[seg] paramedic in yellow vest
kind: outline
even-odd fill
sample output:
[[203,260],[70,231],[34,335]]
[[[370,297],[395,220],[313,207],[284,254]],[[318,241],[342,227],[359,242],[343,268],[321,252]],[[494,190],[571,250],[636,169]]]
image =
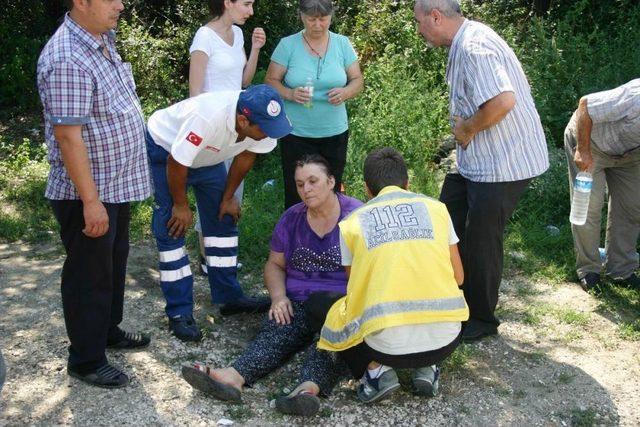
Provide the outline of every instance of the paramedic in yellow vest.
[[438,388],[439,370],[436,365],[450,355],[460,343],[461,323],[469,318],[469,311],[459,286],[463,281],[463,270],[457,246],[458,240],[446,207],[436,199],[407,191],[408,183],[407,167],[401,154],[391,148],[382,148],[369,153],[364,164],[364,178],[369,202],[356,210],[339,223],[342,262],[349,276],[346,296],[338,300],[330,309],[321,332],[318,348],[336,352],[344,359],[355,378],[362,378],[357,394],[364,403],[376,402],[400,387],[394,368],[414,368],[412,380],[413,392],[419,395],[436,396]]

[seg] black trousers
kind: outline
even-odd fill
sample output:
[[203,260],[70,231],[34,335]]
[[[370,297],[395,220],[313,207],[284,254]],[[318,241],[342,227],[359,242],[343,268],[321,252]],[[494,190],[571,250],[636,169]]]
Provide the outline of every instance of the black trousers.
[[450,344],[438,349],[424,352],[399,355],[392,355],[380,352],[368,346],[364,341],[359,344],[338,353],[347,365],[353,377],[357,379],[362,378],[370,362],[374,361],[378,363],[399,369],[415,369],[438,364],[444,360],[455,351],[460,342],[461,333]]
[[[380,352],[368,346],[364,341],[358,345],[336,353],[345,362],[354,378],[358,379],[363,376],[369,363],[373,361],[399,369],[420,368],[440,363],[456,350],[460,342],[461,334],[448,345],[438,349],[430,351],[400,355],[392,355]],[[313,331],[320,332],[331,306],[345,295],[335,292],[319,292],[311,295],[304,305],[307,315],[307,323]]]
[[334,136],[322,138],[313,138],[301,137],[290,134],[280,139],[279,142],[281,152],[285,197],[285,210],[297,203],[301,201],[296,189],[295,180],[295,165],[297,161],[307,154],[321,154],[328,162],[336,181],[335,190],[338,191],[342,182],[342,178],[346,162],[348,139],[349,132],[345,132]]
[[504,232],[508,221],[513,213],[522,194],[530,182],[530,179],[510,182],[489,183],[473,182],[458,174],[448,174],[445,178],[440,197],[441,201],[447,205],[456,233],[460,240],[459,245],[465,276],[463,287],[465,298],[469,306],[471,319],[477,321],[486,323],[488,327],[496,327],[501,323],[494,313],[498,299],[498,292],[503,270],[503,248]]
[[60,235],[67,256],[63,266],[61,282],[62,301],[66,328],[70,343],[68,365],[79,373],[87,373],[107,363],[105,351],[108,338],[116,336],[120,333],[118,326],[123,316],[124,287],[129,246],[129,233],[130,207],[129,203],[115,204],[104,203],[109,219],[109,228],[106,234],[98,238],[87,237],[82,231],[84,227],[83,204],[78,200],[50,201],[60,228]]

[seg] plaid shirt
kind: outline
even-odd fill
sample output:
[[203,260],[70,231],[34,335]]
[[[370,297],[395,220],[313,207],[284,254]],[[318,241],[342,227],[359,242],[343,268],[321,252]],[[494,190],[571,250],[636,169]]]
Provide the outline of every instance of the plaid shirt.
[[[45,137],[49,152],[48,159],[51,166],[45,196],[53,200],[78,200],[79,195],[64,166],[60,150],[54,136],[54,125],[81,125],[83,142],[86,146],[93,178],[102,201],[108,203],[121,203],[145,199],[150,196],[151,185],[145,145],[145,126],[144,119],[136,92],[130,64],[124,63],[115,48],[115,33],[111,31],[102,35],[102,44],[88,32],[71,19],[67,13],[62,24],[43,49],[38,61],[37,84],[44,109]],[[103,55],[102,49],[108,50],[111,61]]]

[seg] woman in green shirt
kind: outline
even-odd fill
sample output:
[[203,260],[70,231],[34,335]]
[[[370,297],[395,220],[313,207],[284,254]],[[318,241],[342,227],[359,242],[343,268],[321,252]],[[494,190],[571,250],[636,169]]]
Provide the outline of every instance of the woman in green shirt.
[[359,94],[363,87],[363,79],[356,54],[348,38],[329,31],[333,12],[332,0],[300,0],[299,11],[304,30],[281,39],[272,55],[265,82],[276,88],[285,101],[285,109],[293,127],[292,133],[280,140],[285,193],[285,209],[300,201],[294,179],[295,163],[306,154],[318,153],[329,161],[336,182],[336,189],[340,188],[346,159],[348,136],[348,120],[345,102]]

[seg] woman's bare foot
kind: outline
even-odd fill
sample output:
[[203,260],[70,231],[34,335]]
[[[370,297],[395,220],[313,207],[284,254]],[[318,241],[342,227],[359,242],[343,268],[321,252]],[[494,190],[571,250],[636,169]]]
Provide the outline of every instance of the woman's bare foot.
[[320,391],[318,385],[310,381],[306,381],[297,386],[289,395],[281,397],[275,400],[275,407],[277,411],[284,414],[306,416],[314,416],[319,412],[320,406],[320,401],[317,396]]
[[318,385],[311,381],[307,381],[298,385],[288,396],[292,397],[303,392],[307,394],[310,394],[315,396],[319,395],[320,390]]
[[228,368],[212,369],[209,372],[209,376],[213,379],[217,381],[231,386],[241,391],[245,382],[243,377],[232,367],[226,367]]

